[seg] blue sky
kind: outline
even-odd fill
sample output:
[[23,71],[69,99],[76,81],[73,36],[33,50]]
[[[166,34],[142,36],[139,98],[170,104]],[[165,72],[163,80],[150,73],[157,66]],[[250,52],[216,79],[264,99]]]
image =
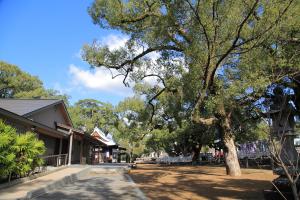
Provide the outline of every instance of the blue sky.
[[108,71],[101,69],[91,70],[89,65],[80,59],[80,50],[84,44],[89,43],[96,39],[112,48],[116,48],[124,44],[127,37],[113,30],[104,30],[93,24],[91,19],[87,12],[87,8],[91,5],[92,0],[0,0],[0,60],[19,66],[24,71],[37,76],[43,81],[46,88],[50,88],[58,90],[71,96],[71,103],[83,98],[92,98],[115,104],[127,96],[132,94],[131,90],[123,86],[121,80],[112,80],[109,75]]

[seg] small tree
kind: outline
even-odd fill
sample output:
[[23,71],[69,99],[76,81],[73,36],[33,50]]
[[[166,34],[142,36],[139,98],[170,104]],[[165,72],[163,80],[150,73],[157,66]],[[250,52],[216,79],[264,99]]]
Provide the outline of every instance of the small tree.
[[296,128],[296,122],[295,117],[299,117],[298,113],[297,108],[293,102],[296,102],[295,93],[290,93],[285,90],[285,83],[283,82],[282,84],[273,86],[275,88],[270,92],[269,97],[266,101],[266,105],[269,107],[268,116],[268,120],[270,136],[269,140],[271,145],[269,145],[270,151],[274,165],[274,172],[280,176],[272,181],[273,186],[284,199],[288,199],[292,198],[296,200],[299,200],[299,196],[298,192],[299,186],[299,179],[300,175],[299,170],[299,155],[295,148],[294,143],[294,139],[297,135]]

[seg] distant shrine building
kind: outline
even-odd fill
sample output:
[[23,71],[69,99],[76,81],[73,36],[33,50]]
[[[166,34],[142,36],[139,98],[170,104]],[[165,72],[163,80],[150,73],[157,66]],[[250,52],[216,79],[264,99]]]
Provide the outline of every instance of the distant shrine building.
[[126,149],[121,147],[115,143],[111,134],[109,132],[106,136],[103,131],[96,127],[91,135],[95,140],[99,141],[99,146],[96,147],[93,152],[93,156],[92,157],[94,158],[93,163],[113,162],[114,163],[121,162],[121,156],[125,154]]

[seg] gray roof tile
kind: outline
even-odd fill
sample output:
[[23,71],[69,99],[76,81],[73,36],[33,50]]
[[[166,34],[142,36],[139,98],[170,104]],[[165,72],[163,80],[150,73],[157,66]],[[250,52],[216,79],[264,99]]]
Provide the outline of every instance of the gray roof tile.
[[61,101],[62,100],[52,99],[0,99],[0,108],[4,109],[16,114],[21,115],[25,115],[32,112],[42,108]]

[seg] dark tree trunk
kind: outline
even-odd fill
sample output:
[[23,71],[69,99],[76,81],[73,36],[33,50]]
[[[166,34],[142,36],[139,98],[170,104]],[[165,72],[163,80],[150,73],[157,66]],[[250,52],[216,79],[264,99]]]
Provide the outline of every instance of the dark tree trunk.
[[8,182],[10,182],[11,181],[11,177],[12,173],[10,172],[8,176]]
[[193,151],[193,155],[192,160],[193,164],[195,162],[199,162],[199,158],[200,152],[202,145],[197,145],[192,147],[194,148],[192,149]]

